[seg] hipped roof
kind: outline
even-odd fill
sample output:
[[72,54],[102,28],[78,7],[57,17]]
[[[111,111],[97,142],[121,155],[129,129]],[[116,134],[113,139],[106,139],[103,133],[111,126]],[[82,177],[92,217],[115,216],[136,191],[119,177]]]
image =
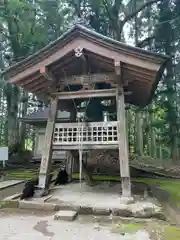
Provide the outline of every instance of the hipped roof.
[[89,67],[93,72],[114,72],[114,61],[121,61],[122,78],[129,81],[127,88],[128,91],[132,92],[132,94],[124,98],[126,102],[141,106],[146,105],[150,101],[165,68],[165,66],[169,58],[165,55],[154,53],[135,47],[130,46],[98,33],[81,25],[77,24],[61,36],[55,41],[50,43],[44,48],[20,62],[13,65],[6,69],[3,74],[8,81],[22,87],[26,90],[40,95],[48,93],[48,88],[52,85],[52,81],[47,81],[40,73],[40,67],[46,67],[52,74],[57,81],[67,76],[74,75],[78,75],[82,74],[82,65],[77,59],[74,54],[74,48],[81,47],[88,58]]

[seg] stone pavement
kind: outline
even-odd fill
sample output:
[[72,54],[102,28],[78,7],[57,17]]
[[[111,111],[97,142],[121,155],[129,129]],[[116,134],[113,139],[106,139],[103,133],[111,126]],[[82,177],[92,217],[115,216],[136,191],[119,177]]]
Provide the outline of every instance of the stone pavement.
[[4,181],[0,182],[0,200],[3,200],[5,198],[18,193],[22,192],[24,185],[24,181],[20,180],[6,180],[8,181]]
[[36,215],[29,215],[21,213],[15,214],[4,213],[4,214],[0,213],[1,223],[1,229],[0,240],[21,240],[19,239],[34,240],[36,239],[41,240],[57,240],[61,239],[66,240],[97,240],[101,239],[106,240],[150,240],[146,232],[138,232],[132,235],[128,234],[123,236],[119,234],[115,233],[111,233],[110,226],[97,225],[99,224],[97,223],[86,222],[84,223],[77,221],[71,222],[61,221],[57,221],[53,220],[53,215],[40,216]]
[[5,188],[8,187],[18,184],[22,183],[24,181],[20,180],[6,180],[4,181],[0,181],[0,190]]

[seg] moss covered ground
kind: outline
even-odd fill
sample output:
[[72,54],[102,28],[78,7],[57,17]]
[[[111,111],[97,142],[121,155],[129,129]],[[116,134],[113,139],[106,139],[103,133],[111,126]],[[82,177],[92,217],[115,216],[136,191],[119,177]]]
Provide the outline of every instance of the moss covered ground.
[[[141,178],[135,178],[131,180],[137,182],[142,182],[146,183],[150,185],[153,185],[159,188],[168,192],[170,196],[170,198],[174,201],[180,206],[180,178],[179,180],[169,179],[159,179]],[[106,176],[100,175],[102,176],[93,176],[93,179],[97,181],[118,181],[121,179],[117,176]],[[77,173],[78,174],[74,174],[73,177],[75,179],[79,179],[79,174]]]
[[[180,180],[166,179],[157,179],[140,178],[136,179],[132,179],[133,181],[140,182],[145,182],[145,183],[159,187],[159,188],[168,192],[172,200],[176,202],[179,207],[180,205]],[[38,176],[39,170],[37,169],[18,169],[20,170],[15,170],[7,171],[6,174],[6,178],[11,179],[19,179],[28,180],[30,179]],[[101,176],[96,175],[92,177],[94,178],[93,179],[97,181],[118,181],[121,179],[117,176],[106,176],[101,175]],[[79,175],[80,174],[77,173],[73,174],[73,179],[79,180]],[[56,169],[53,169],[53,172],[56,172]]]
[[[154,223],[150,224],[144,223],[129,223],[123,224],[125,223],[121,222],[115,225],[112,229],[113,232],[126,233],[126,232],[131,233],[133,233],[139,230],[143,230],[144,229],[148,231],[149,231],[152,236],[152,239],[156,239],[169,240],[169,239],[178,240],[180,239],[180,228],[177,227],[164,224],[160,224]],[[139,179],[132,179],[133,181],[140,182],[144,182],[148,184],[156,186],[163,190],[167,191],[169,194],[171,199],[176,202],[177,205],[180,206],[180,180],[165,179],[143,179],[137,178]],[[21,179],[26,180],[31,179],[38,176],[39,169],[20,169],[16,170],[6,171],[6,178],[11,179]],[[121,179],[117,176],[99,176],[97,175],[92,177],[96,181],[118,181]],[[73,174],[73,179],[78,180],[79,178],[79,174],[77,173],[78,174]],[[2,208],[6,207],[7,203],[1,202],[0,204],[0,208]],[[54,169],[53,169],[54,174],[58,170]]]
[[121,234],[128,233],[130,234],[135,233],[138,231],[143,230],[148,231],[151,237],[151,239],[156,240],[171,240],[169,239],[175,240],[179,240],[180,238],[180,228],[178,227],[168,225],[160,222],[156,222],[152,221],[153,222],[141,223],[126,223],[120,222],[113,226],[111,231],[115,233],[119,233]]

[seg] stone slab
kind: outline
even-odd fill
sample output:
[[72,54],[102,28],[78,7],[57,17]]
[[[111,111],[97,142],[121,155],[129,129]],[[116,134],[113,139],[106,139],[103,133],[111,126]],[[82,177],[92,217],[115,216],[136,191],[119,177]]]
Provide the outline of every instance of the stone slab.
[[[18,207],[21,209],[30,209],[46,211],[60,211],[57,213],[62,213],[73,212],[84,215],[84,214],[91,215],[93,214],[98,215],[104,215],[108,216],[111,214],[114,216],[132,218],[130,217],[141,218],[154,218],[164,220],[166,219],[163,212],[162,213],[162,209],[151,203],[145,203],[141,202],[130,205],[119,205],[119,208],[114,208],[110,209],[95,207],[94,208],[86,206],[74,206],[70,204],[61,204],[32,201],[24,200],[20,200],[19,203]],[[57,218],[58,220],[58,216],[57,214]]]
[[57,204],[57,208],[59,211],[62,210],[68,210],[75,211],[79,212],[80,208],[80,206],[69,203],[66,203],[64,202],[60,204]]
[[0,190],[2,190],[9,187],[19,184],[24,182],[24,180],[8,180],[0,182]]
[[48,211],[52,211],[56,210],[56,204],[46,203],[40,202],[28,201],[22,200],[20,201],[19,202],[19,208],[22,209],[32,209],[39,210]]
[[93,208],[93,214],[98,215],[109,216],[111,212],[109,208],[105,208],[95,207],[97,208]]
[[20,198],[21,194],[22,193],[16,193],[18,194],[14,194],[5,198],[4,197],[4,201],[8,201]]
[[30,199],[33,201],[42,202],[45,202],[51,198],[52,196],[50,193],[49,195],[38,198],[34,197]]
[[55,214],[54,216],[54,220],[58,220],[71,221],[75,220],[78,214],[76,211],[72,211],[68,210],[68,211],[63,210],[65,211],[60,211]]

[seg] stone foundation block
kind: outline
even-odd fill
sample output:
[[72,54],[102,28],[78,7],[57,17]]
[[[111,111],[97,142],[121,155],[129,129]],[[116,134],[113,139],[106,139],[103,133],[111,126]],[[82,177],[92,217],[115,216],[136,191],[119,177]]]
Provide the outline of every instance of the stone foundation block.
[[71,221],[75,220],[78,214],[76,211],[67,211],[63,210],[65,211],[60,211],[55,214],[54,216],[54,220],[58,220]]
[[4,201],[8,201],[13,200],[20,198],[21,194],[22,193],[18,193],[14,194],[5,198],[4,197]]
[[93,207],[93,212],[95,215],[99,215],[108,216],[110,215],[110,209],[108,208],[99,208],[95,207],[94,209]]
[[132,217],[132,212],[126,207],[122,208],[115,208],[111,209],[111,211],[112,215],[116,216],[127,217]]
[[21,200],[23,201],[19,201],[19,208],[22,209],[33,209],[37,210],[50,211],[54,211],[56,207],[56,204],[47,203],[39,202],[35,202],[27,201]]
[[68,203],[62,203],[60,204],[56,204],[56,210],[59,210],[57,211],[62,210],[69,210],[79,212],[80,206],[78,206]]
[[88,214],[86,215],[90,214],[93,214],[93,208],[91,207],[85,206],[81,205],[83,206],[80,206],[79,213],[82,214],[86,214],[84,215]]

